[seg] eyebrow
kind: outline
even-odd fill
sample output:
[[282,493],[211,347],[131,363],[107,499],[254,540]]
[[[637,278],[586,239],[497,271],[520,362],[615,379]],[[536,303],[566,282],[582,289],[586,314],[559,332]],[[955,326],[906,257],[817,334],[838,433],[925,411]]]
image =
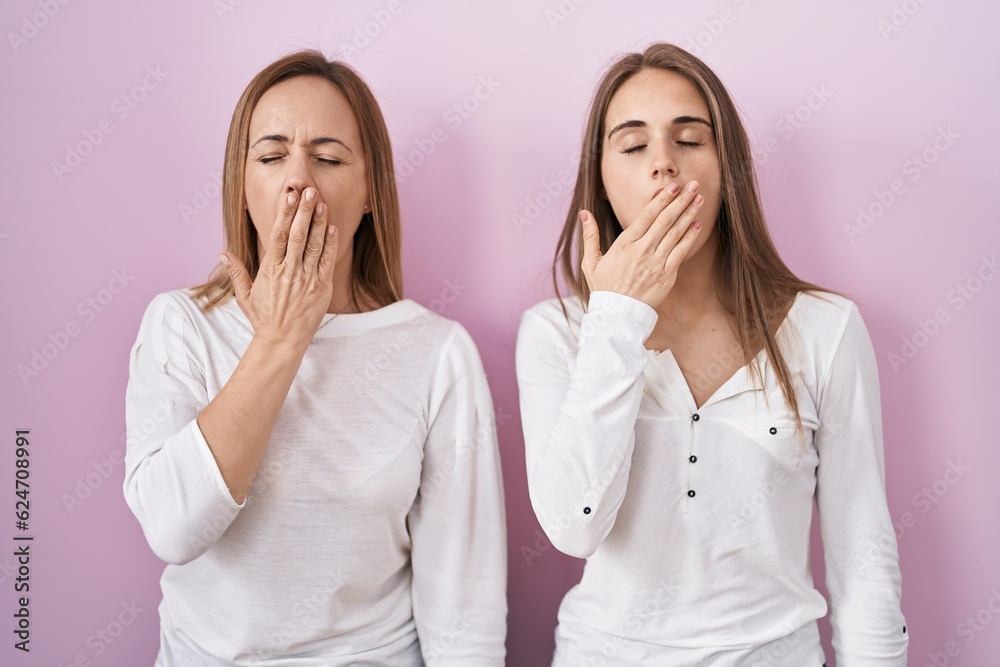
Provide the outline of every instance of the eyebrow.
[[[707,120],[701,117],[695,116],[679,116],[672,121],[673,125],[693,123],[701,123],[712,129],[712,124]],[[615,126],[608,134],[607,139],[610,139],[614,133],[622,129],[637,127],[647,127],[647,122],[640,120],[629,120]]]
[[[310,141],[310,145],[314,146],[329,143],[338,143],[348,150],[351,150],[344,142],[336,138],[330,137],[320,137]],[[287,143],[289,139],[283,135],[267,135],[258,139],[253,145],[254,146],[264,141],[277,141]]]

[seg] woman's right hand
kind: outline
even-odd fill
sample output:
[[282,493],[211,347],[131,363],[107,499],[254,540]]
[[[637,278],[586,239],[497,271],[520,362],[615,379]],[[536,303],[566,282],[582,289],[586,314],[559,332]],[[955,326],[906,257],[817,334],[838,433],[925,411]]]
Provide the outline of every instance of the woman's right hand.
[[693,245],[702,225],[695,220],[704,198],[697,194],[698,182],[692,181],[683,190],[670,191],[673,186],[659,190],[633,223],[624,229],[605,254],[601,251],[599,231],[593,216],[589,211],[581,211],[580,216],[583,228],[583,258],[581,268],[591,291],[603,290],[620,293],[638,299],[656,309],[674,286],[679,266]]
[[328,224],[328,207],[318,200],[318,191],[310,186],[300,197],[295,192],[279,198],[279,209],[267,248],[255,278],[252,282],[246,267],[227,252],[219,254],[230,275],[238,305],[253,326],[255,338],[305,348],[318,328],[330,304],[333,291],[333,273],[338,244],[337,227]]

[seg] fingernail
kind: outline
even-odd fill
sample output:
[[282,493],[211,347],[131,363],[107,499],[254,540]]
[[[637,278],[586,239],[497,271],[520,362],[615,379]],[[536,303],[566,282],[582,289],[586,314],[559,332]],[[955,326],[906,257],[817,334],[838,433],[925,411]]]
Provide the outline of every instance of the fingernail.
[[697,181],[692,181],[688,186],[688,191],[693,192],[697,191],[698,187],[698,185]]
[[703,196],[699,194],[694,197],[693,202],[693,203],[698,204],[700,204],[703,200]]
[[586,214],[584,211],[580,211],[579,216],[580,221],[582,222],[586,222]]
[[672,194],[676,194],[679,190],[679,186],[676,184],[671,184],[668,188],[668,192]]
[[230,261],[227,255],[223,254],[220,253],[219,256],[220,260],[224,265],[229,266],[230,262]]
[[297,193],[293,192],[287,195],[287,203],[290,204],[295,204],[297,199]]
[[305,199],[308,201],[314,200],[316,192],[313,188],[307,188],[305,192]]
[[693,226],[694,229],[699,229],[701,228],[701,224],[700,221],[695,221],[692,226]]
[[319,203],[318,203],[316,207],[316,211],[317,215],[323,215],[325,211],[325,204],[321,202]]
[[330,225],[327,230],[327,235],[329,236],[333,236],[337,230],[336,226]]

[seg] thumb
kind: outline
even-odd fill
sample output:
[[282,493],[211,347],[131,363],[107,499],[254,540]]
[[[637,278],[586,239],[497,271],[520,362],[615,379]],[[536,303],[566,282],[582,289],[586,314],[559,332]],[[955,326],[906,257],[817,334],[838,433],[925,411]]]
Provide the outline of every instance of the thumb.
[[583,254],[582,267],[586,273],[591,273],[603,256],[600,245],[598,226],[589,211],[581,210],[579,215],[582,224],[583,244]]
[[219,254],[219,258],[225,266],[232,283],[238,304],[243,304],[248,301],[252,284],[248,273],[242,262],[237,261],[230,255],[224,251]]

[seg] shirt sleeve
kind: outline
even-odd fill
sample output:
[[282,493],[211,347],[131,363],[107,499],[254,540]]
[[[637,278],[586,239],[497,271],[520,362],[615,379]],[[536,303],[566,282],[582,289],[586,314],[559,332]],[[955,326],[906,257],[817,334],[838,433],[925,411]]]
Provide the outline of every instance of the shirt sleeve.
[[229,492],[213,455],[195,419],[208,402],[204,368],[191,342],[197,338],[192,323],[167,292],[155,297],[145,311],[130,356],[125,410],[127,431],[124,490],[125,499],[139,522],[151,548],[158,557],[171,564],[184,564],[198,557],[217,541],[247,501],[238,505]]
[[543,530],[557,550],[584,559],[592,555],[611,531],[626,490],[635,438],[635,424],[644,388],[643,372],[649,356],[644,344],[658,319],[654,308],[630,296],[608,291],[595,291],[590,296],[589,307],[580,324],[579,345],[572,372],[567,359],[568,352],[557,324],[530,310],[523,314],[516,344],[516,367],[530,501]]
[[424,660],[428,666],[501,667],[505,660],[507,552],[503,485],[492,397],[478,351],[466,329],[457,323],[433,381],[429,430],[425,441],[420,490],[408,517],[411,545],[413,613]]
[[875,352],[857,306],[853,304],[830,368],[820,400],[819,422],[815,440],[820,459],[817,470],[817,501],[825,556],[827,588],[831,603],[832,642],[838,667],[906,667],[908,636],[901,608],[901,580],[895,534],[886,499],[879,380]]

